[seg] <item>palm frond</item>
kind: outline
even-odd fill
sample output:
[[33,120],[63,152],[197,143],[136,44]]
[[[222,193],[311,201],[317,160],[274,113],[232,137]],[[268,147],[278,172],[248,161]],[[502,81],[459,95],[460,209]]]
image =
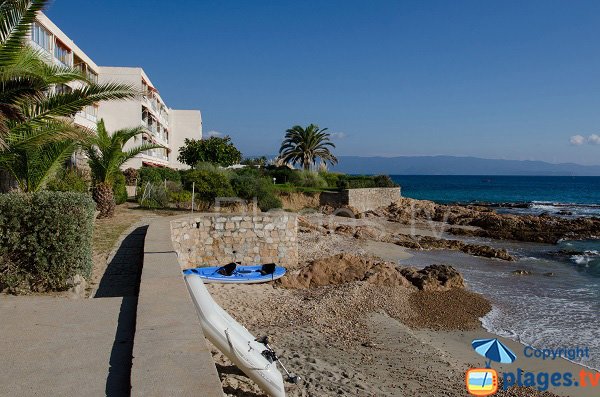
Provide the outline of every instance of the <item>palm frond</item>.
[[31,25],[35,20],[37,13],[43,9],[48,0],[5,0],[0,3],[0,67],[8,65],[23,45],[24,41],[29,33]]

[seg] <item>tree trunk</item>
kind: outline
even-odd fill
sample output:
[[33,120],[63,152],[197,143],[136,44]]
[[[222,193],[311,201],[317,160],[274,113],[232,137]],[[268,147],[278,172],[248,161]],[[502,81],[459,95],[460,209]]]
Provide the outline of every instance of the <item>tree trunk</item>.
[[111,184],[104,182],[100,182],[95,185],[93,191],[93,198],[96,203],[98,212],[100,210],[99,218],[111,218],[114,214],[114,212],[116,205],[112,188]]

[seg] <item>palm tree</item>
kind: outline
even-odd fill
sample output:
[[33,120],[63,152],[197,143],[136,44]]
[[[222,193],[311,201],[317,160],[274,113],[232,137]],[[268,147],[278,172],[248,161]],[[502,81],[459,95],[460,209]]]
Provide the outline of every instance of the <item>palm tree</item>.
[[316,163],[319,158],[325,162],[330,162],[332,165],[337,163],[337,159],[331,152],[329,148],[335,148],[335,146],[330,140],[330,134],[326,132],[327,128],[320,129],[317,125],[311,124],[305,128],[298,125],[288,129],[279,151],[279,156],[282,161],[293,164],[299,163],[305,170],[310,170]]
[[[101,101],[132,98],[138,93],[129,85],[109,83],[99,84],[90,81],[76,68],[64,66],[50,65],[44,62],[42,54],[26,45],[26,39],[31,25],[48,0],[0,0],[0,169],[5,170],[15,178],[20,189],[24,191],[37,191],[61,164],[73,153],[78,143],[88,138],[93,132],[72,124],[72,117],[85,107]],[[56,91],[55,86],[72,84],[78,88]]]
[[156,148],[166,148],[158,144],[143,144],[124,152],[123,148],[128,141],[134,137],[143,133],[144,129],[142,126],[126,129],[122,129],[110,134],[106,130],[103,119],[97,125],[97,135],[88,140],[85,149],[88,158],[93,180],[93,197],[97,204],[97,208],[100,212],[99,217],[112,217],[116,206],[112,186],[115,177],[120,171],[120,167],[127,161],[144,151]]

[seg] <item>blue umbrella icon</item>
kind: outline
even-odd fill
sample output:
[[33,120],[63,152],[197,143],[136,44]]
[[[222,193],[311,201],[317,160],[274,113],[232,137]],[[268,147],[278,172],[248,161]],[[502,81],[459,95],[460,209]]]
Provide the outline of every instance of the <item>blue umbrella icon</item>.
[[[488,359],[486,362],[486,368],[490,368],[491,362],[492,361],[503,363],[513,363],[516,359],[516,355],[506,346],[494,337],[493,339],[478,339],[472,341],[472,347],[477,353]],[[482,382],[482,386],[484,386],[487,378],[487,371]]]
[[486,367],[490,368],[491,361],[502,363],[513,363],[516,359],[516,355],[506,346],[494,337],[493,339],[478,339],[472,341],[472,347],[477,353],[487,358]]

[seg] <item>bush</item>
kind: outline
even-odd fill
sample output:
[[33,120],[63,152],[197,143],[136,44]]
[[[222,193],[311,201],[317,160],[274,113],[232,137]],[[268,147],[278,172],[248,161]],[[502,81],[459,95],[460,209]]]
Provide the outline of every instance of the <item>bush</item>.
[[294,177],[295,171],[286,166],[266,166],[265,169],[266,175],[271,178],[275,178],[277,184],[283,184],[291,182]]
[[191,208],[192,192],[185,190],[181,190],[179,191],[169,191],[168,196],[169,202],[174,204],[176,208]]
[[378,187],[394,187],[399,186],[393,182],[389,176],[385,175],[372,176],[362,175],[340,175],[338,179],[337,185],[339,189],[373,188]]
[[249,201],[255,199],[256,197],[258,206],[263,212],[273,208],[281,208],[282,204],[279,198],[275,195],[272,181],[265,177],[255,176],[257,175],[244,174],[246,175],[237,175],[231,179],[231,184],[234,192],[238,197]]
[[117,205],[125,203],[128,199],[128,195],[126,187],[126,178],[124,174],[119,171],[115,176],[113,184],[113,190],[115,201]]
[[7,290],[15,293],[26,289],[35,291],[56,290],[67,290],[70,286],[70,280],[78,274],[89,279],[92,269],[92,239],[95,207],[95,203],[89,195],[79,193],[42,191],[34,194],[24,194],[18,193],[0,194],[0,290]]
[[55,177],[48,182],[46,189],[52,191],[69,192],[88,193],[90,185],[88,176],[83,172],[74,168],[65,168],[57,173]]
[[143,167],[139,169],[138,181],[138,185],[142,186],[150,182],[151,184],[154,183],[164,182],[165,180],[170,181],[181,182],[181,177],[179,172],[170,168],[162,167]]
[[290,182],[296,186],[302,187],[317,188],[323,188],[327,187],[327,183],[318,173],[304,170],[300,170],[295,172],[291,181]]
[[398,187],[399,185],[393,181],[389,175],[378,175],[374,177],[373,178],[377,187],[384,187],[389,188],[394,187]]
[[167,190],[162,182],[151,184],[146,184],[140,187],[138,193],[138,202],[141,207],[148,208],[164,208],[168,206],[169,202],[169,198]]
[[229,173],[223,170],[207,167],[203,167],[199,169],[190,170],[182,173],[182,179],[185,189],[191,192],[193,184],[195,184],[195,192],[197,197],[206,202],[213,202],[218,197],[232,197],[234,193],[231,187]]
[[319,172],[320,177],[326,181],[327,187],[335,188],[338,186],[338,182],[339,178],[342,174],[323,171]]
[[139,171],[133,168],[127,168],[123,173],[125,176],[126,180],[126,184],[129,186],[135,186],[138,178],[139,178]]

